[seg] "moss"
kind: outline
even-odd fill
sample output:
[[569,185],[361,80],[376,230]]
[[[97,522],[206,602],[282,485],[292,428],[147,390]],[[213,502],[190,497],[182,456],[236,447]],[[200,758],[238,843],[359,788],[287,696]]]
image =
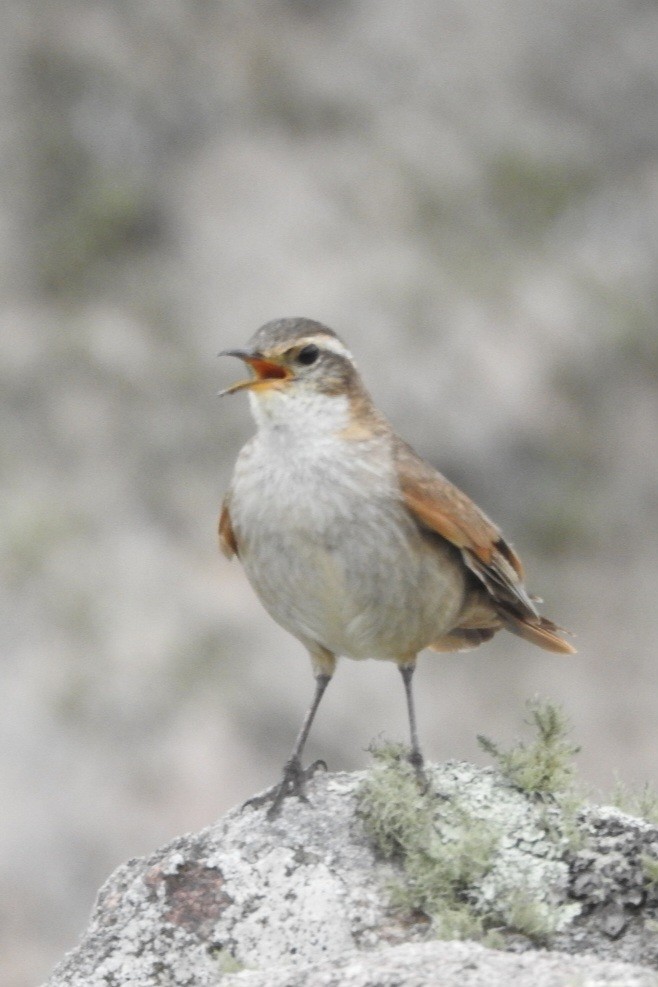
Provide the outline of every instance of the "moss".
[[409,752],[401,746],[388,746],[373,751],[375,765],[359,790],[359,810],[366,832],[379,852],[392,863],[396,876],[388,886],[393,906],[411,913],[420,911],[429,917],[436,937],[477,939],[495,947],[520,934],[537,945],[546,945],[553,934],[565,928],[579,912],[581,906],[568,900],[568,866],[565,855],[579,846],[583,837],[577,818],[583,802],[573,783],[574,771],[572,760],[577,748],[568,740],[569,726],[563,713],[552,704],[530,703],[530,723],[535,729],[536,739],[504,751],[491,740],[480,741],[500,764],[501,772],[481,772],[467,765],[450,764],[429,772],[425,783],[419,780],[408,760]]
[[360,809],[367,833],[381,854],[388,859],[400,853],[406,853],[409,848],[428,839],[433,815],[428,806],[428,793],[422,790],[413,768],[406,758],[406,749],[401,745],[390,745],[370,748],[375,761],[374,767],[359,793]]
[[432,919],[435,933],[442,938],[487,938],[487,921],[475,913],[469,902],[469,889],[481,879],[491,867],[500,836],[499,832],[490,825],[470,815],[458,798],[444,799],[430,784],[421,784],[408,760],[408,752],[400,746],[387,746],[373,751],[375,766],[359,791],[360,812],[367,833],[381,854],[402,866],[402,880],[396,881],[389,888],[393,905],[411,911],[420,910]]
[[655,889],[658,885],[658,859],[648,854],[643,854],[641,857],[641,862],[647,883]]
[[504,944],[504,939],[497,930],[488,928],[483,918],[475,912],[471,905],[451,905],[446,902],[440,905],[432,916],[432,928],[437,939],[449,941],[458,940],[468,940],[481,942],[491,948],[501,948]]
[[470,900],[470,891],[491,868],[500,839],[500,832],[490,824],[469,814],[463,802],[454,796],[447,800],[429,782],[421,783],[408,760],[408,750],[397,745],[372,750],[376,764],[358,793],[360,812],[367,834],[381,854],[401,867],[403,876],[389,887],[393,906],[410,912],[421,911],[431,919],[434,934],[441,939],[477,939],[493,946],[498,944],[498,938],[489,927],[487,916],[477,914]]
[[534,900],[525,890],[521,889],[510,895],[503,908],[503,917],[508,927],[524,935],[538,945],[546,945],[559,926],[560,920],[560,914],[558,910],[545,902]]
[[519,741],[506,751],[488,737],[478,736],[479,744],[497,763],[504,778],[517,789],[543,805],[537,821],[553,843],[562,843],[575,853],[582,845],[584,836],[578,818],[586,799],[582,786],[576,786],[576,769],[573,759],[581,749],[570,741],[571,726],[564,712],[554,704],[535,699],[528,702],[529,717],[525,722],[535,729],[535,740],[529,744]]
[[658,794],[647,782],[639,792],[635,792],[624,785],[621,781],[617,781],[610,800],[611,805],[630,815],[641,818],[658,826]]
[[491,910],[485,913],[479,913],[470,905],[459,905],[450,907],[448,903],[442,903],[432,916],[434,932],[437,938],[449,940],[473,940],[481,942],[491,948],[505,948],[507,935],[512,934],[522,935],[538,946],[547,945],[560,924],[561,916],[559,910],[545,902],[536,900],[527,889],[520,889],[502,897]]
[[478,741],[483,750],[493,757],[507,781],[525,793],[536,796],[554,796],[567,793],[572,789],[575,773],[573,758],[581,749],[569,741],[570,725],[563,711],[553,703],[534,700],[527,703],[530,717],[526,722],[536,730],[536,738],[530,745],[520,741],[508,750],[503,749],[489,738],[479,735]]

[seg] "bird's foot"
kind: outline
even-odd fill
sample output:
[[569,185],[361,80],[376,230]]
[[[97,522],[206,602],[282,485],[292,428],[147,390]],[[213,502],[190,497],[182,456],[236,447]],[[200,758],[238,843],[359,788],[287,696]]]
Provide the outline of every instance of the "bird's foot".
[[266,815],[269,820],[274,819],[278,815],[284,800],[289,797],[294,796],[305,802],[309,801],[306,792],[306,783],[319,769],[327,771],[327,764],[322,760],[317,760],[304,770],[298,759],[293,758],[286,763],[281,782],[260,795],[250,798],[243,804],[243,808],[248,806],[259,808],[270,803]]
[[414,771],[417,784],[421,795],[430,797],[439,801],[450,801],[450,796],[437,790],[426,770],[423,755],[418,749],[411,749],[408,760]]
[[428,791],[430,786],[429,779],[425,771],[423,755],[420,750],[416,748],[412,748],[409,755],[409,762],[414,770],[417,782],[420,790],[423,795]]

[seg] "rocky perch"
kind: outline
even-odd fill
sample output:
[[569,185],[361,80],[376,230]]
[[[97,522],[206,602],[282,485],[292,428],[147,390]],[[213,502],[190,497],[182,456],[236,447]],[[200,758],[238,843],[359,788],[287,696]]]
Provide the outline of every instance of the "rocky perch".
[[420,786],[405,761],[390,752],[377,756],[372,771],[349,774],[316,774],[309,785],[309,803],[289,798],[277,819],[269,821],[263,808],[236,809],[203,831],[177,838],[148,857],[132,860],[119,868],[101,889],[90,924],[80,944],[55,969],[47,987],[163,987],[226,985],[249,987],[411,987],[423,985],[550,987],[614,985],[618,987],[658,987],[658,827],[611,808],[575,808],[553,797],[528,796],[497,771],[455,762],[427,767],[427,786]]

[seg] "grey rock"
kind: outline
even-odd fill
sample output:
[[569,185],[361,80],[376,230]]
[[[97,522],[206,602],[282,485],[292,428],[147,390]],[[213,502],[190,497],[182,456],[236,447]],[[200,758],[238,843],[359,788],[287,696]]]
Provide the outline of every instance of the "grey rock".
[[438,942],[416,943],[382,948],[371,952],[348,956],[336,963],[327,962],[297,969],[259,973],[246,972],[228,978],[224,983],[233,987],[607,987],[656,987],[658,976],[652,972],[630,964],[599,961],[590,956],[571,956],[560,953],[537,953],[511,954],[488,949],[471,942]]
[[431,917],[391,903],[390,883],[402,876],[397,863],[380,859],[371,845],[358,810],[357,795],[366,773],[316,775],[309,788],[310,801],[287,800],[278,819],[269,822],[263,809],[237,808],[206,830],[178,838],[146,858],[131,860],[117,870],[101,890],[92,919],[79,946],[56,967],[47,987],[121,987],[125,984],[209,987],[221,983],[247,987],[295,987],[303,985],[446,985],[513,984],[549,987],[572,983],[584,987],[607,984],[658,987],[656,973],[620,960],[656,967],[655,896],[642,870],[642,858],[658,841],[655,827],[610,809],[589,809],[582,813],[580,847],[576,851],[554,826],[545,826],[552,810],[510,787],[496,771],[450,763],[431,768],[438,789],[452,799],[459,793],[473,819],[494,821],[501,831],[491,869],[471,896],[474,909],[491,915],[491,901],[503,902],[511,887],[522,887],[536,907],[552,917],[554,931],[549,944],[560,952],[537,950],[526,936],[509,935],[506,953],[469,942],[437,942],[433,935]]
[[580,818],[584,842],[581,848],[569,856],[570,881],[569,896],[581,902],[581,912],[570,929],[555,936],[554,944],[561,948],[572,950],[577,942],[585,942],[584,948],[601,956],[612,956],[658,968],[658,938],[656,923],[658,915],[658,889],[648,878],[643,864],[646,857],[658,858],[658,831],[655,825],[628,815],[613,807],[589,807],[582,812]]

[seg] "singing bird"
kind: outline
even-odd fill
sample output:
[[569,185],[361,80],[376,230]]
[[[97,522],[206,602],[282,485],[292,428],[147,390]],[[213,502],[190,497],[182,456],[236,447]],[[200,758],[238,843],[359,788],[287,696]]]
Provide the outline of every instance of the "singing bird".
[[442,653],[469,650],[487,641],[502,627],[546,650],[562,654],[575,653],[558,626],[538,612],[535,599],[525,589],[522,563],[499,529],[472,500],[414,452],[377,409],[363,383],[350,351],[332,329],[304,317],[270,321],[257,331],[244,349],[223,351],[247,364],[252,374],[220,393],[247,391],[258,431],[240,452],[220,516],[220,545],[229,559],[237,554],[253,587],[270,616],[306,646],[316,679],[315,693],[279,783],[259,801],[270,801],[269,816],[276,816],[284,799],[292,794],[305,799],[306,772],[302,767],[302,752],[315,715],[340,655],[354,659],[375,658],[396,662],[403,678],[410,726],[412,764],[421,773],[423,760],[418,738],[411,681],[419,652],[426,648]]

